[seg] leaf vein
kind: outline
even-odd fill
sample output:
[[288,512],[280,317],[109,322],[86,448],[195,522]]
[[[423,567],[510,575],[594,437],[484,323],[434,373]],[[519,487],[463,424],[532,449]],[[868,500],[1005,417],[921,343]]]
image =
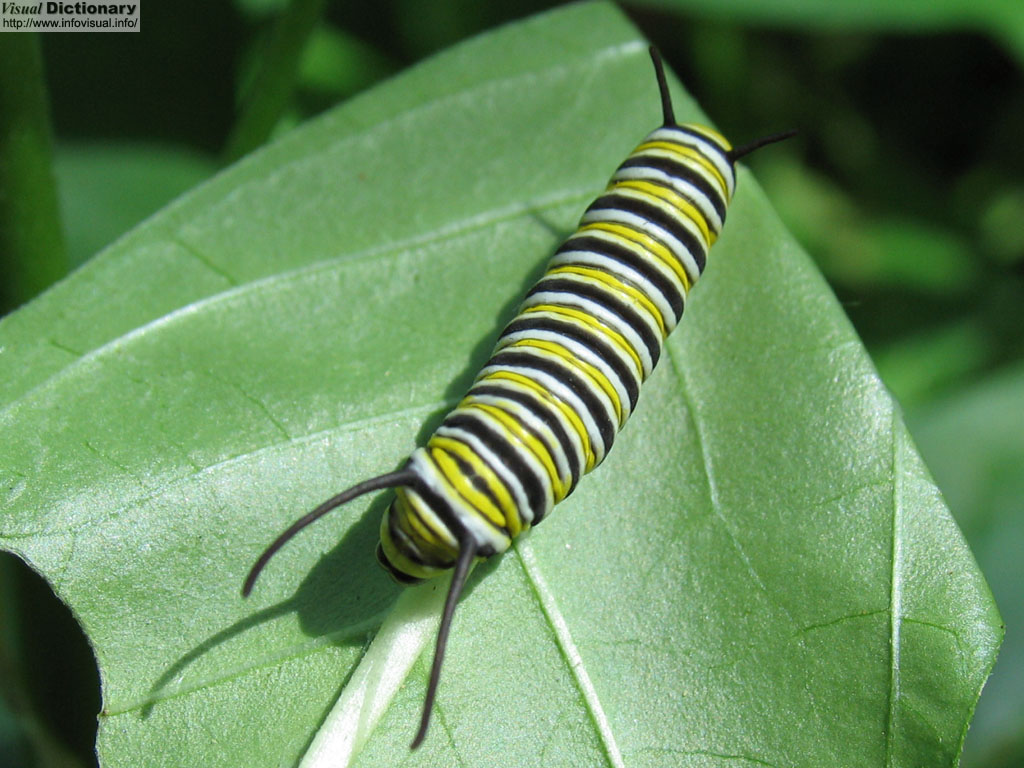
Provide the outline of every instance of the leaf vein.
[[[18,539],[46,535],[74,535],[82,531],[110,521],[142,504],[157,498],[176,486],[193,482],[197,475],[210,473],[248,459],[265,451],[277,449],[282,443],[271,443],[264,446],[214,462],[196,471],[173,477],[149,487],[146,493],[135,497],[121,506],[108,511],[99,517],[86,519],[81,524],[58,530],[34,530],[3,534],[4,539]],[[380,423],[395,421],[418,414],[431,414],[442,408],[453,409],[458,399],[447,399],[442,401],[379,414],[342,424],[311,434],[291,439],[292,443],[311,443],[349,432],[371,428]]]
[[515,549],[527,577],[531,583],[541,608],[553,632],[562,654],[575,680],[586,707],[590,713],[609,764],[614,768],[626,768],[610,724],[578,648],[573,639],[565,616],[561,613],[554,595],[544,578],[529,542],[518,538],[515,542]]

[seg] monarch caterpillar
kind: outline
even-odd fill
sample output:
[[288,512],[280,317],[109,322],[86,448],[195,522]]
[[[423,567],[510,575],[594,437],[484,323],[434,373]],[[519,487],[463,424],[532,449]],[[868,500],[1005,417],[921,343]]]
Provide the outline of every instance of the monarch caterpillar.
[[461,401],[424,445],[413,452],[400,470],[364,481],[327,500],[284,530],[254,563],[241,592],[247,597],[267,561],[295,534],[331,510],[363,494],[392,487],[397,491],[382,520],[377,559],[396,581],[414,584],[455,567],[442,616],[420,724],[411,748],[421,745],[428,727],[454,611],[475,558],[485,558],[506,551],[513,539],[537,523],[574,489],[580,478],[600,464],[637,403],[640,386],[656,366],[664,340],[682,316],[687,294],[704,270],[707,252],[720,233],[735,186],[735,161],[762,146],[793,136],[794,131],[769,136],[735,149],[716,130],[693,124],[676,124],[661,57],[655,47],[649,48],[661,96],[664,123],[647,136],[617,169],[604,193],[588,206],[575,233],[557,250],[543,277],[527,294],[516,316],[504,329],[491,356]]

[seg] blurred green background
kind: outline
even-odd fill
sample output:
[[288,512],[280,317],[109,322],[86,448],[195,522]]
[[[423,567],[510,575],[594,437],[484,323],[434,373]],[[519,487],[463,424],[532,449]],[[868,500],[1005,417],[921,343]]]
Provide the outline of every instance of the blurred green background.
[[[749,162],[778,210],[821,267],[904,410],[912,433],[993,588],[1008,629],[1000,658],[979,704],[961,763],[969,768],[1024,766],[1024,471],[1024,41],[1024,3],[1019,0],[652,0],[623,5],[722,131],[739,142],[795,126],[801,136]],[[0,262],[2,311],[9,311],[160,207],[274,136],[458,40],[553,5],[531,0],[395,0],[370,4],[316,0],[146,3],[139,34],[0,35]],[[72,619],[37,577],[6,554],[0,562],[0,766],[90,765],[100,693],[91,654]],[[50,255],[30,276],[19,274],[18,256],[35,248]],[[26,213],[10,203],[19,193],[34,204]]]

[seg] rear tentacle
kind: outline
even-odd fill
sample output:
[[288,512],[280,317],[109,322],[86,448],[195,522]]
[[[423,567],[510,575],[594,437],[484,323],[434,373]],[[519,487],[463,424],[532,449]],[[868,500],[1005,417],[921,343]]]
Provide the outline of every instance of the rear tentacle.
[[676,127],[673,107],[669,90],[662,60],[658,49],[653,45],[648,48],[655,70],[662,102],[664,127]]
[[726,153],[731,161],[735,162],[740,158],[764,146],[790,138],[799,132],[794,129],[770,135],[759,139],[737,148],[735,148]]

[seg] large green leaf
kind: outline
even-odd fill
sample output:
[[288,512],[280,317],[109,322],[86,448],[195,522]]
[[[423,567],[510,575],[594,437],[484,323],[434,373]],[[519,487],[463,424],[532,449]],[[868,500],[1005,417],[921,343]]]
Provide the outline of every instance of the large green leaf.
[[985,570],[993,591],[1000,603],[1008,632],[993,677],[979,706],[968,738],[964,765],[1024,765],[1024,733],[1020,725],[1024,712],[1024,603],[1019,598],[1024,576],[1021,554],[1024,550],[1024,425],[1024,365],[1018,364],[909,413],[908,422],[924,456],[939,482],[954,514]]
[[[432,732],[420,752],[407,752],[423,694],[432,620],[443,582],[400,593],[371,561],[384,496],[354,502],[290,544],[269,567],[249,602],[237,593],[252,559],[286,522],[346,484],[395,467],[466,387],[523,293],[617,163],[659,119],[657,94],[644,43],[612,6],[571,6],[461,45],[318,120],[221,175],[140,227],[0,326],[2,543],[42,571],[79,618],[95,646],[105,690],[98,750],[104,765],[290,765],[310,747],[346,742],[359,766],[396,765],[629,765],[951,765],[1000,639],[999,618],[984,581],[856,337],[823,281],[779,224],[750,175],[742,172],[726,232],[617,449],[562,508],[507,555],[478,569],[458,613]],[[677,89],[676,114],[700,120],[696,106]],[[326,716],[341,693],[340,716]]]

